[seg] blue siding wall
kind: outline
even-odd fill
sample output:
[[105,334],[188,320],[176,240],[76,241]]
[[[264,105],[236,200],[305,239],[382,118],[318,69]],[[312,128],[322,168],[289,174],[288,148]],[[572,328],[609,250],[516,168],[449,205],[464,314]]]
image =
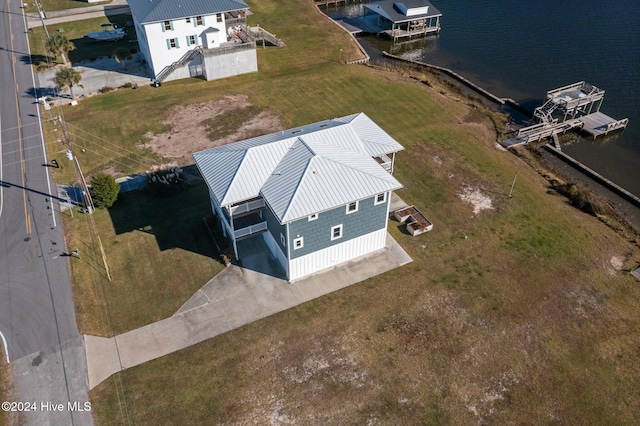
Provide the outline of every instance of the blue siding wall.
[[264,218],[267,223],[267,227],[270,232],[280,248],[286,255],[287,251],[286,247],[282,245],[280,234],[284,235],[286,239],[286,225],[281,225],[279,221],[272,212],[268,205],[267,205],[263,211]]
[[[289,223],[291,251],[291,260],[299,257],[361,236],[386,227],[387,223],[387,208],[389,200],[389,194],[387,194],[386,201],[378,205],[374,205],[375,197],[360,200],[357,212],[346,215],[346,205],[318,214],[317,220],[311,221],[305,218]],[[331,227],[343,224],[343,234],[342,238],[331,241]],[[304,237],[304,247],[294,250],[293,240],[299,237]]]

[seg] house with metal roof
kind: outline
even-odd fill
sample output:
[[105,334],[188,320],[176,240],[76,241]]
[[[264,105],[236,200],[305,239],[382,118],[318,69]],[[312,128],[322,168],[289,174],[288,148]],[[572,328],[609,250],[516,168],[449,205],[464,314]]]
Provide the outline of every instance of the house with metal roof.
[[257,71],[256,44],[251,39],[241,35],[246,29],[246,16],[249,6],[241,0],[127,0],[130,7],[141,53],[149,66],[155,81],[160,82],[192,77],[199,77],[210,80]]
[[284,269],[287,279],[291,281],[381,249],[385,246],[391,192],[403,187],[392,175],[396,153],[404,148],[362,112],[262,136],[192,154],[196,164],[209,188],[212,210],[220,220],[224,234],[232,241],[237,258],[237,241],[244,238],[261,237]]

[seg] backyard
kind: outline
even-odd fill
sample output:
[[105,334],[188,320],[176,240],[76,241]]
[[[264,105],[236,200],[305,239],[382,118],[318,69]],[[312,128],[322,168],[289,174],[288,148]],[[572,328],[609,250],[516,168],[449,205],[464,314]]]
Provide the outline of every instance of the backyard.
[[[435,230],[417,237],[408,236],[397,221],[389,221],[389,232],[414,259],[414,263],[118,374],[90,392],[97,424],[112,424],[116,418],[138,424],[283,424],[450,424],[493,423],[632,424],[640,415],[640,390],[638,284],[627,272],[638,264],[638,242],[623,238],[598,220],[571,207],[565,198],[547,188],[546,181],[515,156],[496,148],[496,128],[504,119],[441,83],[435,76],[408,69],[389,70],[338,62],[341,48],[350,59],[358,55],[347,35],[314,11],[311,2],[265,0],[252,5],[253,22],[270,29],[287,43],[287,48],[258,49],[260,72],[218,81],[184,80],[132,92],[117,91],[86,99],[63,111],[87,175],[106,170],[118,176],[173,162],[188,165],[190,151],[246,137],[363,111],[406,148],[397,155],[395,176],[405,186],[397,194],[431,218]],[[162,198],[143,191],[123,195],[110,210],[64,216],[69,248],[80,248],[81,257],[72,259],[75,299],[81,332],[110,337],[171,315],[196,291],[223,268],[202,219],[210,210],[207,187],[194,182]],[[108,282],[100,256],[97,235],[103,244],[113,281]],[[56,132],[47,128],[49,147],[58,147]],[[508,193],[515,173],[519,175],[511,198]],[[62,180],[74,180],[67,166]],[[283,14],[298,24],[285,24]],[[221,122],[225,116],[242,118]]]

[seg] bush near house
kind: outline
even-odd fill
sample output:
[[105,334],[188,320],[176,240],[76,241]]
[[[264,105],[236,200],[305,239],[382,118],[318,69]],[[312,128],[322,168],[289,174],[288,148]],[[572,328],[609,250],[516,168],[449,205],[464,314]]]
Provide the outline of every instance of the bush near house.
[[117,200],[120,189],[119,185],[112,176],[104,173],[99,173],[91,179],[90,183],[91,187],[90,190],[94,205],[97,208],[110,208],[115,202]]

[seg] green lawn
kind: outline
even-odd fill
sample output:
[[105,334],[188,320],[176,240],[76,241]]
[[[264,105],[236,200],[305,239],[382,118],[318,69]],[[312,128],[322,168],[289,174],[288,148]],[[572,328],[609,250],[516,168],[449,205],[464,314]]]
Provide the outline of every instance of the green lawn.
[[[121,194],[115,205],[107,210],[98,210],[90,217],[78,213],[72,218],[65,216],[67,244],[70,249],[79,249],[82,257],[71,259],[77,315],[82,333],[109,336],[113,331],[117,334],[157,321],[173,314],[205,283],[223,269],[203,219],[210,211],[207,187],[201,183],[166,196],[156,196],[146,191]],[[93,234],[89,219],[93,222],[104,248],[112,280],[108,282],[100,253],[99,243]],[[104,316],[108,310],[110,321]]]
[[[109,4],[112,1],[110,0],[100,2],[90,3],[80,0],[40,0],[45,13],[48,12],[64,10],[69,9],[82,8],[92,6]],[[26,6],[25,9],[27,13],[33,13],[37,12],[37,8],[35,2],[25,2]]]
[[[90,392],[98,425],[120,420],[123,395],[134,424],[265,424],[272,421],[306,424],[550,424],[632,424],[640,415],[638,355],[640,316],[636,307],[640,288],[627,273],[613,269],[611,259],[619,256],[627,268],[640,256],[638,247],[589,216],[569,206],[565,199],[547,190],[545,181],[511,154],[496,149],[492,121],[495,117],[427,75],[409,75],[337,63],[339,48],[347,55],[357,55],[344,33],[315,13],[310,2],[264,0],[252,6],[252,21],[279,35],[288,47],[259,49],[259,73],[210,82],[191,79],[164,84],[161,88],[111,93],[82,100],[76,108],[65,108],[65,117],[78,134],[98,135],[110,152],[97,155],[99,140],[87,141],[82,166],[94,173],[133,153],[138,157],[120,173],[142,170],[158,159],[137,148],[146,133],[168,131],[162,123],[172,107],[219,98],[228,93],[246,94],[254,107],[276,113],[287,127],[363,111],[407,148],[396,157],[396,176],[405,186],[398,194],[425,212],[435,224],[434,231],[413,239],[393,220],[388,230],[414,259],[414,263],[173,354],[120,373],[124,392],[118,392],[112,378]],[[201,219],[209,210],[206,190],[201,184],[165,200],[141,193],[125,196],[109,211],[97,211],[92,218],[103,242],[114,280],[107,283],[84,214],[66,222],[69,248],[76,246],[88,254],[72,261],[75,295],[81,329],[101,334],[124,331],[170,315],[194,292],[222,267],[207,242]],[[493,208],[474,215],[472,206],[458,197],[467,185],[492,198]],[[515,172],[519,176],[511,199],[507,195]]]
[[[75,44],[75,49],[69,52],[69,58],[72,63],[94,60],[103,57],[111,57],[116,49],[123,47],[129,49],[133,52],[137,52],[138,48],[134,26],[125,25],[133,21],[131,15],[113,15],[111,16],[78,21],[67,22],[47,26],[50,36],[57,32],[62,34]],[[58,55],[55,59],[45,50],[46,36],[42,27],[37,27],[30,31],[29,38],[33,64],[38,69],[47,67],[49,63],[61,64],[62,60]],[[118,41],[105,42],[95,41],[84,36],[91,32],[103,31],[100,24],[113,23],[119,28],[125,28],[127,36]]]

